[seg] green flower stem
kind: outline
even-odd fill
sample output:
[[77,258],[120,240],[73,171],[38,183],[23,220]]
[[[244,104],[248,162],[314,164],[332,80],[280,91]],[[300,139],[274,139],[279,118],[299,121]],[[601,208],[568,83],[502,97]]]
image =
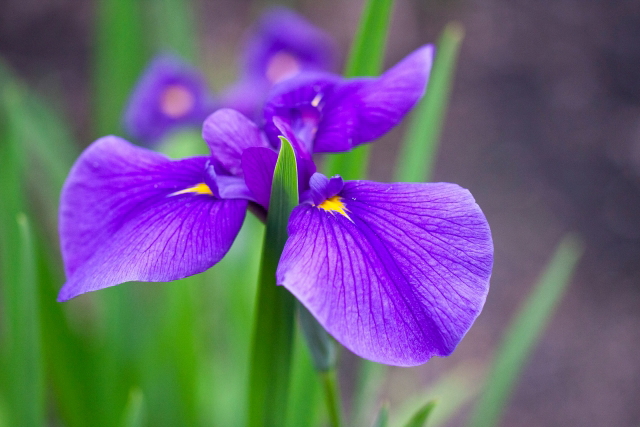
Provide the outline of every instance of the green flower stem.
[[327,371],[319,373],[321,380],[325,397],[325,400],[328,412],[330,424],[333,427],[340,427],[341,425],[340,404],[339,391],[336,379],[335,368]]
[[281,137],[282,144],[275,170],[265,234],[257,297],[249,382],[249,413],[248,425],[258,427],[275,427],[283,425],[286,418],[287,401],[292,354],[295,306],[295,299],[285,288],[276,285],[276,269],[287,238],[287,226],[290,213],[298,203],[297,173],[294,152],[289,142]]

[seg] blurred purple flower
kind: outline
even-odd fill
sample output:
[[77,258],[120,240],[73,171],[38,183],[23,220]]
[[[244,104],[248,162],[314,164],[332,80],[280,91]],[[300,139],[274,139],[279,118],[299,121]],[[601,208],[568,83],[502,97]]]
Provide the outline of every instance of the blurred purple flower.
[[307,21],[301,16],[288,9],[278,7],[267,11],[258,22],[246,41],[241,62],[241,75],[237,83],[231,86],[222,96],[223,104],[239,111],[252,118],[257,118],[268,90],[275,84],[286,80],[303,71],[331,71],[334,65],[335,53],[335,43],[329,35]]
[[275,86],[269,95],[264,110],[265,130],[271,141],[276,141],[283,123],[290,127],[308,153],[347,151],[358,145],[376,139],[398,124],[423,95],[429,78],[433,57],[433,46],[427,45],[416,50],[379,77],[367,77],[346,79],[327,73],[303,73]]
[[151,145],[156,143],[169,133],[183,127],[193,126],[198,127],[202,122],[216,107],[213,97],[209,90],[204,76],[195,68],[185,63],[174,56],[162,55],[152,61],[143,74],[132,93],[125,111],[123,119],[125,129],[130,136],[141,143],[147,145]]

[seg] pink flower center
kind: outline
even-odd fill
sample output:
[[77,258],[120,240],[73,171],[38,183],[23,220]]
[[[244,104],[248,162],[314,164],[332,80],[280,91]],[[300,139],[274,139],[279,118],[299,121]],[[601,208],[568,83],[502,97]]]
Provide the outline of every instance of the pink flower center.
[[267,63],[266,72],[266,76],[270,82],[274,84],[292,77],[300,71],[300,66],[299,62],[295,56],[285,51],[280,51],[273,55]]
[[162,94],[160,101],[160,107],[162,112],[169,117],[176,119],[184,116],[192,110],[195,104],[195,97],[189,89],[182,85],[178,84],[174,84],[167,87]]

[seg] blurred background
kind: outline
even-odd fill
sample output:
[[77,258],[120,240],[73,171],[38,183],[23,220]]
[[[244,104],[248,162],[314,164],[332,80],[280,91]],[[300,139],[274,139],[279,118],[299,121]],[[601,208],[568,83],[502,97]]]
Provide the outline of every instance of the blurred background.
[[[465,32],[448,113],[434,172],[434,181],[455,182],[471,190],[491,224],[496,252],[492,286],[484,311],[454,355],[413,369],[392,368],[379,397],[397,403],[430,384],[445,370],[465,363],[483,365],[491,356],[505,327],[536,281],[562,236],[571,230],[583,238],[586,250],[566,295],[527,364],[502,421],[502,426],[640,426],[640,1],[595,1],[449,0],[418,1],[398,0],[394,9],[385,64],[390,66],[421,44],[435,42],[446,23],[455,20],[463,24]],[[73,136],[84,147],[100,135],[94,120],[96,113],[94,86],[96,35],[96,14],[103,3],[77,0],[2,0],[0,4],[0,54],[10,68],[72,125]],[[236,79],[237,58],[245,31],[268,3],[231,0],[193,1],[198,39],[195,56],[218,91]],[[338,39],[342,65],[362,7],[362,1],[304,1],[285,3]],[[390,181],[402,128],[398,128],[374,145],[371,178]],[[140,71],[154,50],[147,49],[136,65]],[[348,396],[350,374],[346,368],[342,384]],[[114,63],[99,72],[116,73],[121,64]],[[342,355],[343,367],[353,362],[345,350]],[[155,35],[141,30],[136,36],[151,40]],[[452,420],[452,425],[463,425],[464,414]]]

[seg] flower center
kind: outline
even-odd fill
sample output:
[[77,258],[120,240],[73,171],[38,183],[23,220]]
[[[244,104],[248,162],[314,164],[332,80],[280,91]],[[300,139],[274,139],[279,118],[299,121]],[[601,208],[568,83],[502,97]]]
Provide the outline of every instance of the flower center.
[[280,51],[273,55],[267,63],[266,72],[266,76],[271,83],[274,84],[292,77],[300,71],[300,66],[299,62],[295,56],[285,51]]
[[161,95],[160,104],[160,108],[163,113],[168,116],[175,119],[182,117],[189,113],[193,108],[195,104],[195,97],[189,89],[182,85],[178,84],[174,84],[167,87]]
[[346,208],[343,202],[341,197],[336,195],[327,199],[317,206],[322,209],[328,212],[333,212],[331,213],[337,212],[349,219]]

